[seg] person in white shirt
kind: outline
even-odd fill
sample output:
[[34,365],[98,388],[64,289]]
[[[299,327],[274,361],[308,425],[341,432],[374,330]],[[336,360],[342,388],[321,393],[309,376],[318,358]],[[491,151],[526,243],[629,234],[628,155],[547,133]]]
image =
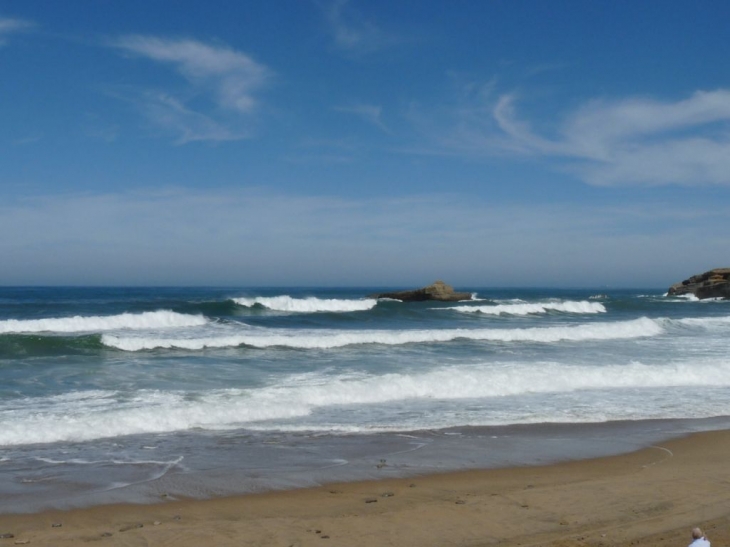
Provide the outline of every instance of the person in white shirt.
[[705,536],[703,532],[700,528],[697,527],[692,529],[692,536],[693,540],[688,547],[710,547],[710,542]]

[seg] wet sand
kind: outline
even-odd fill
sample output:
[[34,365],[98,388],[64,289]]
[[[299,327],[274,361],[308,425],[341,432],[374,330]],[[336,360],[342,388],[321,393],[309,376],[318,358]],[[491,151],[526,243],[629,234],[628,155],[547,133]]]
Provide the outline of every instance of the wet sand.
[[544,466],[467,471],[410,478],[336,484],[316,488],[215,499],[167,502],[151,505],[111,505],[75,510],[0,516],[0,535],[13,534],[0,540],[0,546],[23,544],[48,546],[93,545],[126,546],[298,546],[323,545],[352,546],[482,546],[486,545],[621,546],[687,546],[691,527],[702,526],[715,547],[730,544],[730,430],[697,434],[666,442],[630,454]]

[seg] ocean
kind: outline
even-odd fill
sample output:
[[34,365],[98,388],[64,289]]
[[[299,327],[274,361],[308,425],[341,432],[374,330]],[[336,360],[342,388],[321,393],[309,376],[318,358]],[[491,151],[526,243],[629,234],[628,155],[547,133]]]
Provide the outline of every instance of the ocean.
[[190,497],[201,498],[382,477],[405,476],[478,467],[524,465],[620,453],[687,432],[730,427],[730,301],[667,297],[662,290],[470,289],[472,300],[455,303],[409,303],[369,298],[376,288],[323,289],[311,288],[0,288],[0,514],[118,502],[151,502]]

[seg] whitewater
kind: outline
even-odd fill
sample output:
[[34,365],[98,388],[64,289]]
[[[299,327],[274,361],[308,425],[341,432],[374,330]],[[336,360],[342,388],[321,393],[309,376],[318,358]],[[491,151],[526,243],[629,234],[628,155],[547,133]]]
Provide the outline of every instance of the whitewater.
[[[409,303],[369,298],[378,289],[92,288],[0,288],[0,481],[0,500],[11,495],[18,510],[122,501],[150,501],[163,489],[185,495],[213,495],[369,477],[379,459],[400,462],[385,472],[402,473],[492,464],[499,459],[527,462],[532,458],[560,458],[563,452],[601,455],[625,447],[634,434],[641,438],[726,425],[730,411],[730,302],[666,297],[661,290],[476,289],[467,288],[473,299],[454,303]],[[560,426],[562,441],[545,435]]]

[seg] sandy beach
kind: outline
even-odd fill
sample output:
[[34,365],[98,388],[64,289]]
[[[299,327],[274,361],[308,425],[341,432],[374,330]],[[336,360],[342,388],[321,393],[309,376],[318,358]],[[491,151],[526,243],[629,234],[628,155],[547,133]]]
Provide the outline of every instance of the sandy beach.
[[403,479],[334,484],[316,488],[217,499],[164,502],[152,505],[109,505],[76,510],[0,516],[0,546],[22,544],[52,546],[90,544],[122,546],[234,546],[308,546],[312,545],[379,546],[586,545],[604,546],[623,545],[667,546],[688,544],[691,526],[702,526],[715,547],[730,542],[730,431],[717,431],[669,441],[629,454],[546,466],[470,471]]

